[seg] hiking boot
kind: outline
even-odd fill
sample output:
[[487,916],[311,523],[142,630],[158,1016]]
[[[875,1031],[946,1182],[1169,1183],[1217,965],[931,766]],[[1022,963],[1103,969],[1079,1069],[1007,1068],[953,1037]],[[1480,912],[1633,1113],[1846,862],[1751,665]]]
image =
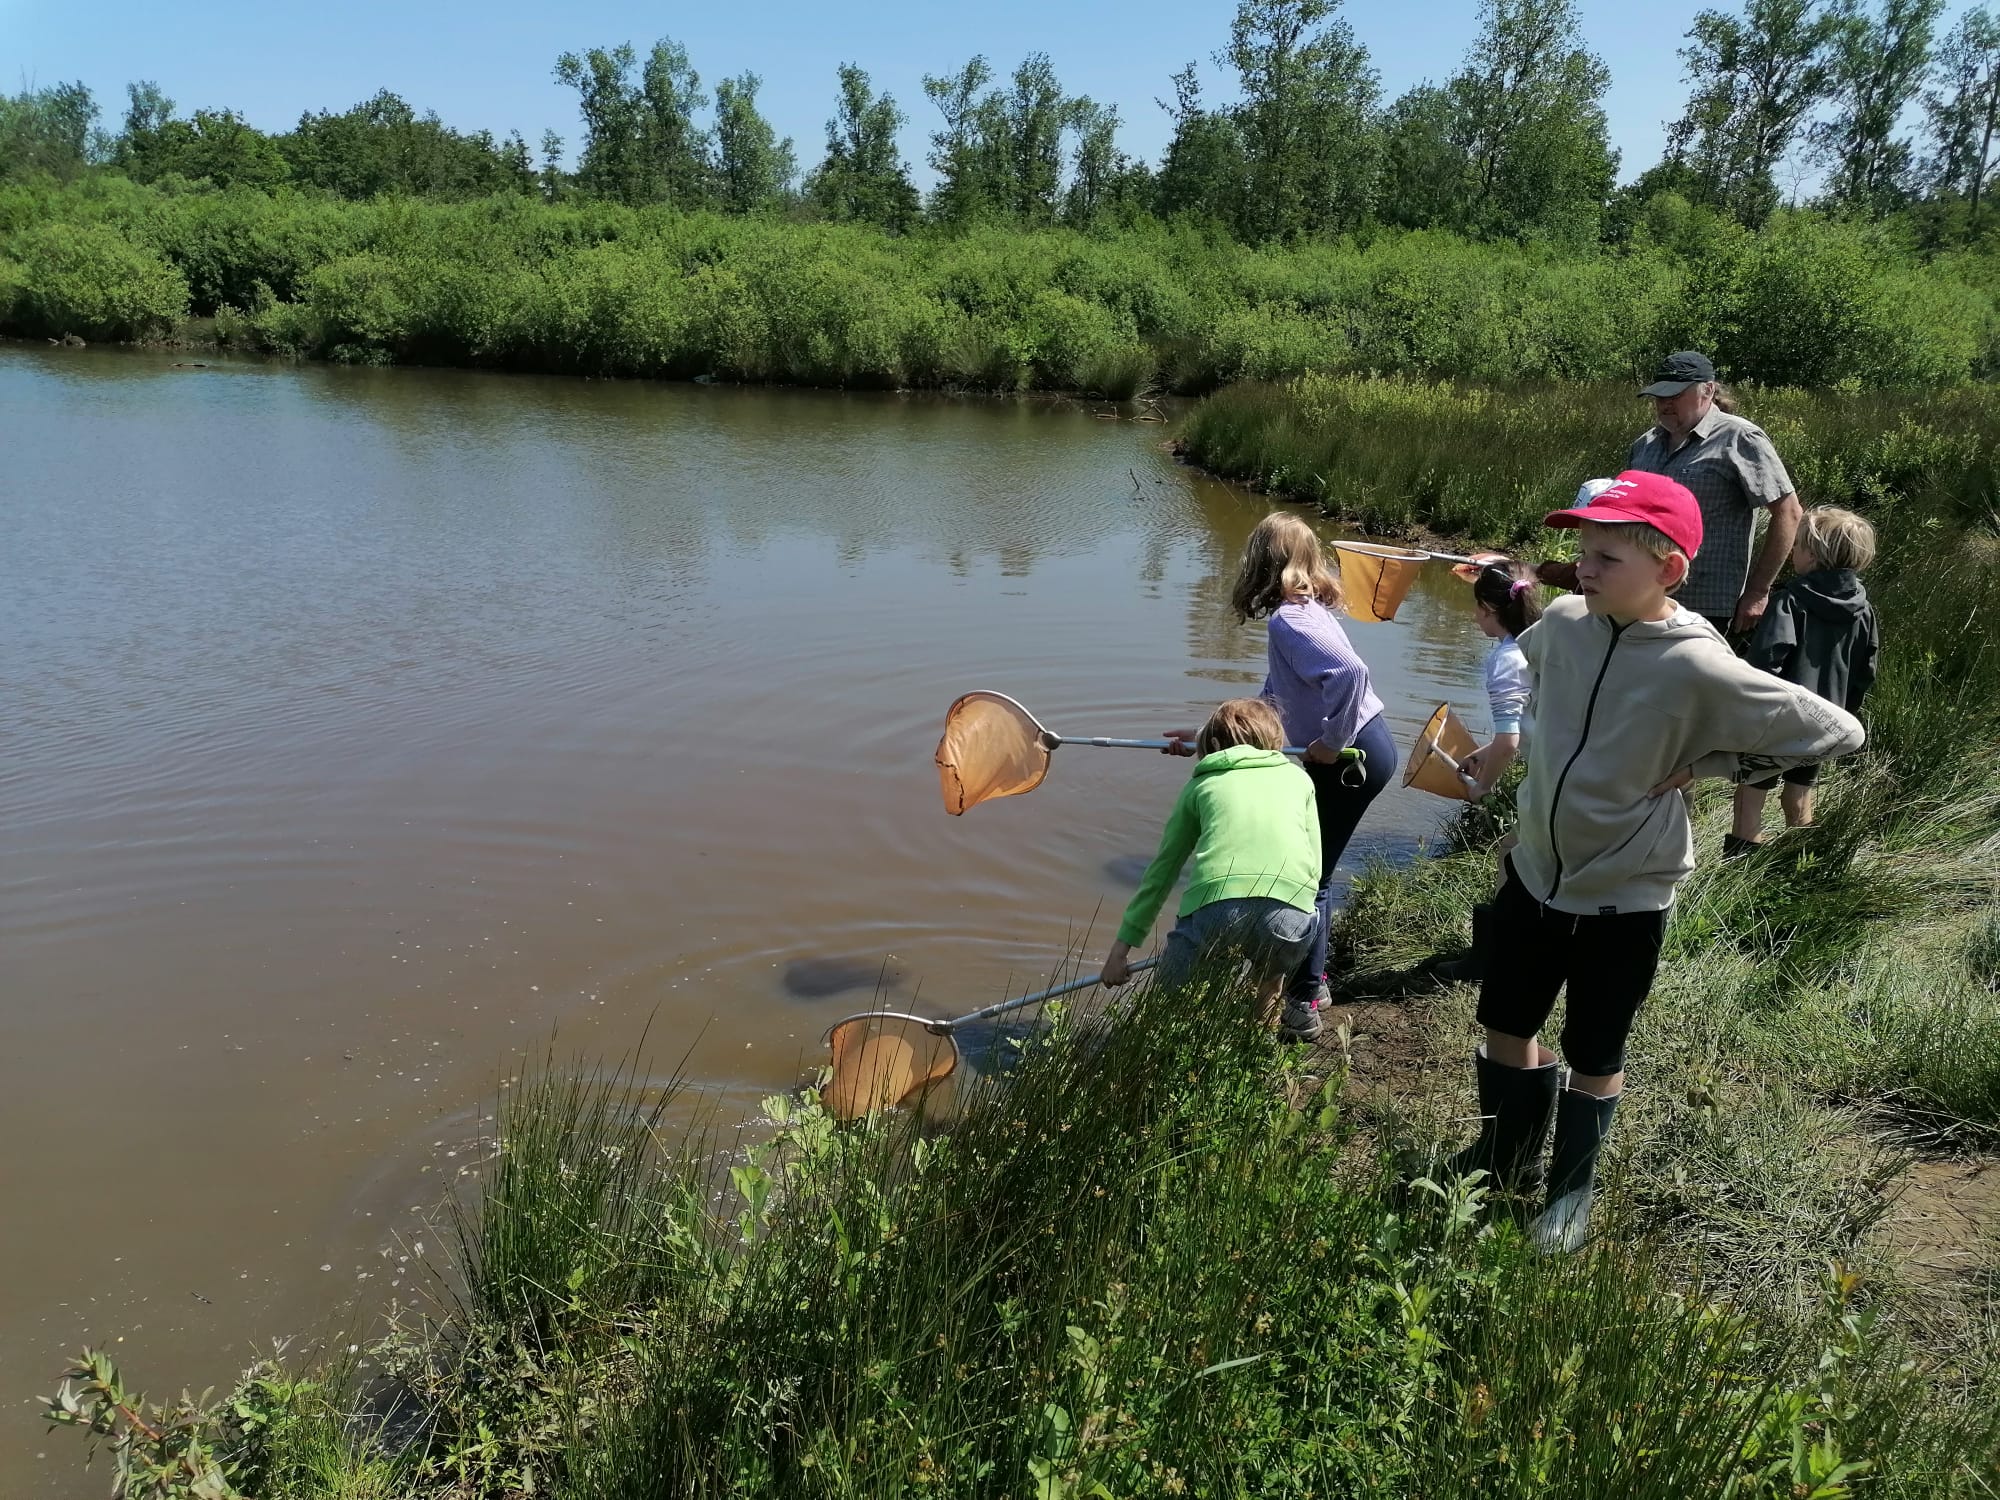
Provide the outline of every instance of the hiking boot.
[[1530,1225],[1529,1235],[1539,1253],[1571,1253],[1580,1248],[1586,1236],[1594,1187],[1595,1169],[1603,1143],[1610,1130],[1620,1096],[1599,1097],[1566,1088],[1558,1100],[1554,1143],[1549,1176],[1547,1208]]
[[1331,998],[1327,989],[1324,983],[1310,1000],[1288,998],[1285,1002],[1279,1025],[1278,1034],[1281,1040],[1291,1042],[1306,1042],[1316,1040],[1323,1031],[1323,1023],[1318,1013],[1320,1006]]
[[1439,979],[1454,983],[1477,983],[1482,979],[1492,944],[1493,908],[1492,903],[1479,903],[1472,908],[1472,940],[1470,949],[1458,957],[1438,963],[1432,971]]
[[1479,1169],[1488,1173],[1491,1186],[1507,1192],[1534,1191],[1539,1184],[1542,1148],[1557,1101],[1560,1068],[1554,1060],[1534,1069],[1513,1068],[1493,1061],[1477,1048],[1474,1060],[1482,1122],[1477,1140],[1447,1160],[1446,1170],[1461,1177]]

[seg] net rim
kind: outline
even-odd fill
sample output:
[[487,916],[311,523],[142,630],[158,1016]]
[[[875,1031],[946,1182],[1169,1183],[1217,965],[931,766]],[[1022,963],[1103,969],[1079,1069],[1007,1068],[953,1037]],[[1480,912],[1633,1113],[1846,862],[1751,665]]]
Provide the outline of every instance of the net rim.
[[1402,786],[1407,787],[1412,784],[1433,749],[1451,709],[1450,702],[1439,704],[1427,720],[1405,761]]
[[1017,699],[1007,694],[993,690],[975,689],[964,693],[955,699],[947,711],[946,722],[948,727],[952,717],[963,705],[975,700],[988,700],[1005,704],[1017,711],[1030,723],[1044,740],[1058,739],[1036,715]]
[[851,1022],[862,1020],[893,1020],[915,1023],[934,1035],[950,1037],[954,1030],[953,1024],[949,1019],[919,1016],[909,1013],[876,1010],[851,1014],[841,1018],[830,1024],[822,1036],[820,1044],[830,1046],[833,1033]]
[[1437,555],[1421,549],[1403,548],[1385,544],[1343,540],[1336,540],[1331,545],[1337,550],[1346,550],[1362,555],[1397,561],[1430,561]]

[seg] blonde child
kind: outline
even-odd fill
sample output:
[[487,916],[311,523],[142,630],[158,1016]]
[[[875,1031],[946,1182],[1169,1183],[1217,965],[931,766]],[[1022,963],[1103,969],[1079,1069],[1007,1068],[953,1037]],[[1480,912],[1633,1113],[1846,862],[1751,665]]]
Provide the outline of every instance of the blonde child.
[[1235,699],[1218,706],[1196,738],[1197,765],[1168,817],[1158,851],[1141,879],[1101,971],[1102,984],[1119,987],[1130,979],[1129,953],[1147,938],[1166,896],[1190,858],[1194,868],[1157,968],[1161,983],[1183,983],[1205,956],[1251,961],[1266,1021],[1272,1021],[1283,980],[1304,961],[1313,944],[1321,850],[1312,781],[1284,755],[1284,727],[1270,704],[1258,699]]
[[[1745,660],[1858,715],[1875,676],[1880,637],[1876,615],[1858,575],[1873,562],[1877,544],[1872,526],[1862,516],[1838,507],[1818,507],[1806,512],[1790,558],[1796,576],[1773,596],[1745,652]],[[1817,764],[1809,764],[1743,781],[1735,789],[1733,830],[1725,841],[1724,857],[1746,853],[1760,844],[1766,794],[1782,779],[1781,803],[1787,828],[1811,824]]]
[[[1519,796],[1518,836],[1495,907],[1477,1014],[1486,1036],[1474,1059],[1483,1124],[1478,1139],[1448,1163],[1457,1173],[1483,1169],[1506,1190],[1524,1189],[1538,1176],[1551,1116],[1555,1125],[1544,1209],[1530,1228],[1538,1248],[1572,1251],[1585,1237],[1598,1158],[1623,1091],[1627,1037],[1651,986],[1676,888],[1694,866],[1687,800],[1676,794],[1699,776],[1735,777],[1747,760],[1775,770],[1853,752],[1864,740],[1860,724],[1846,710],[1738,660],[1716,628],[1672,599],[1702,543],[1702,511],[1691,492],[1666,476],[1629,470],[1590,504],[1550,514],[1548,525],[1580,528],[1579,595],[1556,600],[1519,640],[1534,686],[1536,744]],[[1568,993],[1561,1044],[1570,1071],[1564,1088],[1556,1056],[1537,1037],[1565,987]]]
[[[1288,1040],[1310,1040],[1322,1030],[1318,1010],[1328,999],[1325,977],[1327,920],[1335,868],[1366,809],[1389,783],[1397,757],[1366,665],[1354,650],[1335,611],[1341,607],[1340,585],[1323,555],[1317,534],[1303,518],[1276,511],[1259,523],[1246,542],[1230,602],[1238,620],[1267,619],[1267,677],[1261,694],[1276,706],[1288,744],[1305,747],[1305,770],[1315,791],[1320,843],[1316,905],[1319,921],[1312,948],[1287,985],[1281,1032]],[[1185,754],[1188,731],[1169,731],[1169,736]]]

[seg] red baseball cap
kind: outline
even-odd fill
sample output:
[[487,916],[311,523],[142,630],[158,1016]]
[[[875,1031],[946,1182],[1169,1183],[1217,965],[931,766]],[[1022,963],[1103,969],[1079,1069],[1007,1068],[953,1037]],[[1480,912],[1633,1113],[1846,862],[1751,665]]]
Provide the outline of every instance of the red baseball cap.
[[1571,529],[1587,521],[1606,523],[1645,523],[1669,537],[1691,560],[1698,552],[1704,535],[1700,504],[1686,487],[1664,475],[1628,469],[1592,499],[1545,516],[1546,526]]

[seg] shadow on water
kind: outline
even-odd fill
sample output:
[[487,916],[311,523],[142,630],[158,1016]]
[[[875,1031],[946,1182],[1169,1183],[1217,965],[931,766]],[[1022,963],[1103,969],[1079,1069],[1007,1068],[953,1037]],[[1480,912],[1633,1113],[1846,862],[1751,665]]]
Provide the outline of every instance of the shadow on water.
[[827,998],[860,990],[891,990],[900,984],[903,974],[888,960],[825,956],[792,959],[786,965],[781,984],[788,996],[804,1000]]
[[1151,861],[1151,855],[1129,853],[1115,856],[1104,861],[1102,868],[1107,878],[1124,887],[1135,888],[1139,885]]

